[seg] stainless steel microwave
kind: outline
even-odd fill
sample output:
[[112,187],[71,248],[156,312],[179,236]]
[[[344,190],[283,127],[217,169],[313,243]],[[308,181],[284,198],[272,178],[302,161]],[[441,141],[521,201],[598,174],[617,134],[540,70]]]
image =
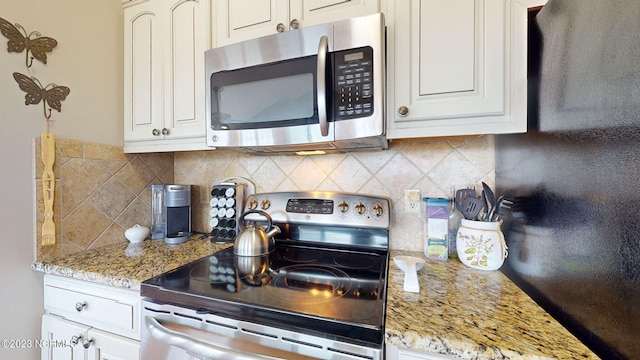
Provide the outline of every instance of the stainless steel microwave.
[[337,22],[313,26],[267,36],[205,51],[206,86],[207,146],[223,148],[235,148],[257,153],[292,152],[311,150],[331,152],[347,150],[387,149],[385,103],[385,23],[383,14],[375,14]]

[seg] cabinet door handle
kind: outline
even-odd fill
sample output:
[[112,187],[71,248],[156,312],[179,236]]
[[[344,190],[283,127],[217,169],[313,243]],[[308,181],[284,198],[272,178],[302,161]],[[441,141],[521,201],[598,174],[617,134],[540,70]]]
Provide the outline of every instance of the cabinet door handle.
[[85,349],[88,349],[94,341],[94,339],[84,339],[82,344]]
[[292,19],[294,20],[291,20],[290,24],[290,28],[295,30],[299,28],[299,21],[296,19]]
[[163,128],[162,130],[162,134],[164,135],[168,135],[169,134],[169,130],[167,128]]
[[409,111],[408,107],[404,106],[402,106],[398,108],[398,113],[401,117],[405,117],[407,115]]
[[276,31],[279,33],[283,32],[284,30],[284,24],[282,23],[278,23],[276,27]]
[[75,308],[77,312],[81,312],[87,305],[87,303],[85,302],[78,302],[75,304]]
[[157,129],[153,129],[152,132],[153,136],[158,136],[160,135],[160,131]]

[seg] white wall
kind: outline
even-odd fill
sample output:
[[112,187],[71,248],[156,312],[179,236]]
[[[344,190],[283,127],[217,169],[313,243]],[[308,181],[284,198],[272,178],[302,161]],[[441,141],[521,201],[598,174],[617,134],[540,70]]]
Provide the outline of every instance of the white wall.
[[[2,0],[0,4],[0,16],[12,23],[20,23],[28,32],[37,31],[58,41],[58,45],[48,56],[47,66],[35,60],[30,72],[25,67],[25,52],[19,54],[7,52],[7,38],[0,37],[0,292],[0,339],[35,340],[40,338],[40,317],[42,313],[42,274],[30,270],[34,251],[33,220],[33,205],[32,140],[46,130],[42,104],[25,106],[24,95],[13,78],[13,71],[35,76],[45,85],[52,82],[69,87],[72,93],[62,103],[62,113],[54,111],[51,131],[58,137],[122,146],[123,132],[122,120],[123,98],[122,6],[119,0],[22,0],[18,1]],[[12,350],[0,348],[0,358],[34,359],[39,357],[39,349]]]

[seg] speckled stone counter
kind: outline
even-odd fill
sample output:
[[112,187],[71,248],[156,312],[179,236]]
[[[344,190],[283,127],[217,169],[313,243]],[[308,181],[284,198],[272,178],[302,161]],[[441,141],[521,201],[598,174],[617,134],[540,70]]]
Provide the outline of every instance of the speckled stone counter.
[[122,243],[101,247],[93,250],[80,252],[65,256],[46,262],[36,262],[31,266],[35,270],[51,274],[74,278],[127,289],[139,290],[141,282],[152,277],[208,255],[228,246],[212,244],[209,240],[199,240],[195,237],[183,244],[171,245],[165,244],[163,240],[147,240],[136,244]]
[[[408,293],[402,290],[403,274],[393,262],[389,266],[388,292],[385,343],[414,351],[446,354],[468,359],[592,359],[597,357],[499,271],[486,272],[468,268],[456,259],[443,262],[428,261],[419,273],[420,294]],[[230,245],[215,245],[206,240],[199,240],[195,238],[185,243],[177,245],[167,245],[162,240],[146,241],[139,244],[120,243],[66,256],[48,262],[36,262],[31,266],[34,270],[128,289],[139,290],[142,281],[213,253]],[[421,252],[392,251],[390,256],[405,255],[423,257]]]
[[[446,354],[468,359],[595,359],[599,358],[534,302],[531,298],[499,271],[482,271],[469,268],[456,259],[445,261],[429,260],[419,272],[420,294],[402,291],[404,275],[392,261],[389,269],[385,343],[416,351]],[[425,258],[421,252],[392,251],[390,256],[407,255]]]

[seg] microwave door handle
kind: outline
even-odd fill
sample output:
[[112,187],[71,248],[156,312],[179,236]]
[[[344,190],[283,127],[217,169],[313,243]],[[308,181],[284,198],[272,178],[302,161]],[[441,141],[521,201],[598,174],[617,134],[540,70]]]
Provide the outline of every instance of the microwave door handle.
[[317,60],[317,99],[319,123],[322,136],[327,136],[328,134],[327,106],[326,85],[326,67],[328,48],[328,36],[322,36],[319,42]]
[[168,329],[160,324],[157,320],[152,317],[146,316],[145,321],[146,325],[151,337],[171,346],[175,346],[188,352],[214,360],[278,360],[278,358],[267,356],[262,356],[219,347],[192,337],[185,334]]

